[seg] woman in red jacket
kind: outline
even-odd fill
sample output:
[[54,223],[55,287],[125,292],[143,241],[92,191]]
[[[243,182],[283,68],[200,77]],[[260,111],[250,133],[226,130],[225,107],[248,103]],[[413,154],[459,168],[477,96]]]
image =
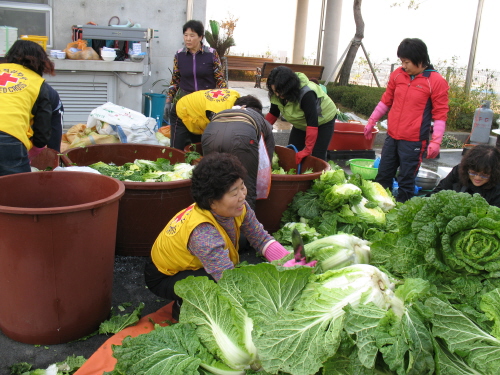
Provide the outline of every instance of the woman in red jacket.
[[403,202],[413,197],[415,180],[425,152],[429,159],[438,156],[447,118],[448,108],[448,83],[431,65],[426,46],[422,40],[415,38],[406,38],[400,44],[397,51],[397,55],[403,65],[391,73],[387,88],[380,101],[370,117],[364,131],[365,137],[371,140],[373,128],[383,115],[389,111],[388,117],[387,134],[382,150],[380,163],[376,180],[385,188],[391,188],[399,167],[397,178],[399,186],[397,200]]

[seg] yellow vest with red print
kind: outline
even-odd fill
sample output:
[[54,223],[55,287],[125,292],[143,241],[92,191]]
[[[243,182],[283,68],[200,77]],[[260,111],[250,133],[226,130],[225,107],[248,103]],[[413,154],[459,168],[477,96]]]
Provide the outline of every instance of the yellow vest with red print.
[[0,113],[2,117],[0,124],[0,130],[20,140],[28,150],[33,146],[30,140],[34,132],[31,127],[33,120],[32,108],[38,97],[41,86],[44,81],[42,77],[33,71],[18,64],[0,64]]
[[184,96],[177,102],[176,107],[177,116],[182,120],[188,130],[194,134],[203,134],[204,131],[209,122],[209,120],[206,115],[207,110],[216,113],[233,107],[234,103],[240,96],[239,92],[229,89],[212,89],[210,90],[200,90]]
[[[171,276],[181,271],[190,270],[196,270],[204,267],[201,262],[196,256],[191,254],[187,247],[191,233],[199,224],[207,222],[213,225],[218,231],[224,239],[226,247],[229,251],[229,256],[234,265],[239,263],[238,245],[234,245],[224,229],[217,221],[210,211],[199,208],[195,203],[176,214],[166,226],[157,238],[152,248],[151,256],[153,262],[161,273]],[[242,224],[246,214],[246,207],[240,216],[234,218],[236,229],[236,244],[238,244],[241,224]]]

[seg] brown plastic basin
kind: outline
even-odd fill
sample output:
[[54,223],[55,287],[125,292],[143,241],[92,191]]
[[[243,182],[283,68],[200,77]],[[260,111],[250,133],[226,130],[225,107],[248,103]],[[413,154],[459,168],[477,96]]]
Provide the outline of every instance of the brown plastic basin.
[[[154,242],[161,231],[168,222],[176,213],[193,203],[191,195],[191,179],[166,182],[123,182],[125,186],[125,193],[120,201],[116,242],[116,255],[149,256]],[[172,163],[185,162],[185,152],[173,148],[160,146],[140,144],[103,144],[70,149],[61,154],[61,160],[65,166],[75,165],[80,166],[86,166],[100,161],[120,165],[139,159],[154,160],[161,158],[169,159]]]
[[0,328],[4,334],[14,340],[25,343],[46,345],[64,343],[86,336],[96,330],[101,322],[108,318],[111,305],[116,229],[118,213],[118,201],[125,191],[123,183],[109,177],[89,173],[52,171],[23,173],[0,177]]
[[[271,187],[269,195],[267,199],[257,200],[255,210],[257,219],[261,222],[266,230],[271,234],[277,231],[280,227],[281,218],[283,213],[297,192],[307,190],[312,186],[312,181],[320,176],[323,171],[331,169],[327,162],[312,156],[307,156],[302,163],[302,171],[312,168],[313,173],[296,175],[287,175],[273,174],[271,178]],[[275,151],[278,156],[280,165],[286,171],[297,168],[295,161],[295,150],[280,146],[275,146]]]

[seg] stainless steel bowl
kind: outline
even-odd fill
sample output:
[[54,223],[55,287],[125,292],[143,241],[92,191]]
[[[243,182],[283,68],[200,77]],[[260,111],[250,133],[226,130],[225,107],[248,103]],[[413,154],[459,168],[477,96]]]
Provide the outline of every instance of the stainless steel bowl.
[[441,178],[439,174],[427,169],[421,168],[420,168],[416,178],[415,181],[415,185],[421,187],[423,191],[424,190],[431,190],[435,188],[439,182]]
[[135,62],[142,62],[144,60],[145,56],[146,55],[130,55],[129,58],[130,56],[130,61]]

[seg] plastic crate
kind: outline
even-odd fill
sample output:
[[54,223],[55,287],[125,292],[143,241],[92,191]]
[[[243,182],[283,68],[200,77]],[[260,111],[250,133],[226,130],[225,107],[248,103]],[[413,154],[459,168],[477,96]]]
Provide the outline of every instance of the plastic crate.
[[351,172],[354,174],[360,174],[364,179],[371,180],[375,178],[378,172],[378,168],[373,167],[375,160],[369,159],[352,159],[348,160],[346,164],[350,166]]
[[42,46],[43,49],[46,50],[48,39],[48,37],[47,36],[29,35],[22,35],[21,34],[20,39],[27,40],[29,40],[37,43]]

